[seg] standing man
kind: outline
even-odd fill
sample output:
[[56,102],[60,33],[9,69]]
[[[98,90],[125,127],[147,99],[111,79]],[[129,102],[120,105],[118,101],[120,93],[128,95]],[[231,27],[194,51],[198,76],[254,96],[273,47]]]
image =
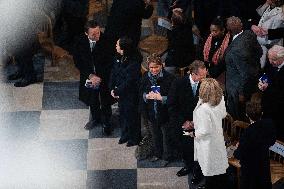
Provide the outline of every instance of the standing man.
[[[193,111],[196,106],[198,101],[200,81],[207,76],[207,70],[203,61],[196,60],[189,66],[189,75],[178,79],[174,81],[168,95],[168,108],[170,116],[170,123],[176,130],[176,137],[178,141],[176,141],[179,145],[179,149],[182,155],[185,165],[181,170],[177,172],[177,176],[183,176],[188,174],[193,171],[194,165],[194,141],[192,137],[183,136],[183,130],[193,130],[194,127],[193,122]],[[199,165],[197,171],[199,172],[195,171],[192,181],[196,185],[201,179],[202,174]]]
[[141,30],[142,19],[150,18],[153,12],[153,7],[151,4],[151,0],[114,0],[110,11],[110,15],[108,17],[107,26],[106,24],[105,34],[110,43],[114,53],[115,51],[115,44],[120,37],[125,36],[130,37],[133,41],[135,46],[137,46],[140,40]]
[[284,47],[278,45],[274,45],[268,52],[268,58],[270,63],[272,67],[268,70],[267,74],[268,80],[267,82],[263,81],[259,81],[258,87],[263,93],[263,118],[271,118],[274,122],[275,127],[277,132],[277,139],[283,141],[284,141],[284,136],[283,115],[282,111],[284,106]]
[[85,125],[85,129],[91,129],[98,124],[101,123],[103,124],[103,128],[104,134],[108,135],[111,134],[111,125],[110,123],[112,98],[109,91],[108,87],[108,83],[110,75],[111,69],[111,65],[106,54],[107,45],[105,42],[104,37],[100,30],[99,26],[95,20],[91,20],[86,23],[85,28],[85,34],[81,36],[75,45],[74,58],[76,67],[80,70],[80,78],[79,99],[87,105],[90,106],[91,120]]
[[237,17],[232,16],[227,19],[227,28],[233,38],[231,43],[228,47],[224,55],[224,58],[226,66],[226,80],[225,87],[226,85],[227,103],[227,110],[230,115],[236,120],[246,120],[245,111],[245,104],[250,98],[253,93],[256,92],[260,68],[259,60],[262,55],[262,49],[260,45],[257,40],[256,35],[252,31],[248,30],[243,31],[243,26],[241,20]]

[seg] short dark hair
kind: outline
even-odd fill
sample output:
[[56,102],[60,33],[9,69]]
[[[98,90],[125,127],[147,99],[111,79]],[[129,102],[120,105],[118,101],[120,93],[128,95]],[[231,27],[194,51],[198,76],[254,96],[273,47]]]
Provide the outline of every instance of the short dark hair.
[[260,120],[262,115],[261,97],[261,95],[257,93],[255,93],[252,97],[250,101],[246,103],[246,113],[248,117],[249,118],[254,121]]
[[130,55],[136,48],[135,49],[134,43],[132,39],[126,36],[122,36],[124,37],[120,37],[119,40],[119,45],[121,50],[123,50],[123,55],[126,56]]
[[87,33],[90,27],[91,28],[95,28],[99,26],[98,22],[94,19],[87,21],[84,27],[84,31]]
[[199,60],[194,60],[189,66],[189,72],[190,74],[193,73],[197,74],[200,67],[201,70],[202,69],[206,68],[206,67],[203,61]]
[[216,17],[211,23],[211,25],[217,26],[220,30],[222,30],[227,29],[225,27],[225,23],[224,22],[220,17]]

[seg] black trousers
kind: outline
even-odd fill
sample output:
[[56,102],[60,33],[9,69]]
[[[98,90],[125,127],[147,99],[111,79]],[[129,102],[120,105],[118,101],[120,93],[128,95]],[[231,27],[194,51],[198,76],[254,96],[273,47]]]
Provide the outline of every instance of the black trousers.
[[30,50],[26,50],[28,51],[22,52],[22,54],[18,53],[15,57],[15,59],[17,63],[18,70],[18,74],[21,75],[22,78],[27,80],[29,81],[36,78],[36,75],[33,64],[33,52]]
[[109,92],[108,92],[107,88],[105,88],[101,87],[98,91],[94,91],[94,93],[92,101],[93,102],[90,106],[90,111],[91,115],[90,120],[100,123],[102,123],[106,125],[106,126],[110,125],[110,120],[112,113],[111,104],[109,96]]
[[161,124],[150,122],[150,131],[153,139],[154,155],[155,156],[159,158],[161,158],[165,160],[169,160],[174,159],[174,155],[172,143],[171,141],[174,136],[172,136],[171,127],[168,127],[168,123]]

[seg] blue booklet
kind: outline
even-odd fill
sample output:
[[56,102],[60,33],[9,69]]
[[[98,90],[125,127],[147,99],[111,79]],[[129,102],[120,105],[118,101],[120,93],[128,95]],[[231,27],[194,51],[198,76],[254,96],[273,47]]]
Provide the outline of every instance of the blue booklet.
[[259,79],[259,81],[262,81],[264,83],[268,83],[269,85],[270,81],[270,80],[267,74],[265,72]]
[[160,86],[151,86],[151,90],[155,93],[160,93]]

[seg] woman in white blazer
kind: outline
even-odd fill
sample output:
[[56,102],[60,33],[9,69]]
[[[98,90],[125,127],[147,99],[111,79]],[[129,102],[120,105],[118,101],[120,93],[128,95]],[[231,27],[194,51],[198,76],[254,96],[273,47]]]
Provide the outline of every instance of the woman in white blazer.
[[195,160],[199,162],[202,172],[205,177],[205,188],[207,189],[216,188],[220,189],[225,188],[227,189],[226,182],[226,170],[229,166],[227,156],[222,127],[222,120],[226,115],[225,100],[224,102],[223,92],[219,84],[215,79],[211,78],[207,78],[202,81],[199,91],[199,101],[193,113],[193,118],[195,133],[193,133],[194,141],[194,156]]

